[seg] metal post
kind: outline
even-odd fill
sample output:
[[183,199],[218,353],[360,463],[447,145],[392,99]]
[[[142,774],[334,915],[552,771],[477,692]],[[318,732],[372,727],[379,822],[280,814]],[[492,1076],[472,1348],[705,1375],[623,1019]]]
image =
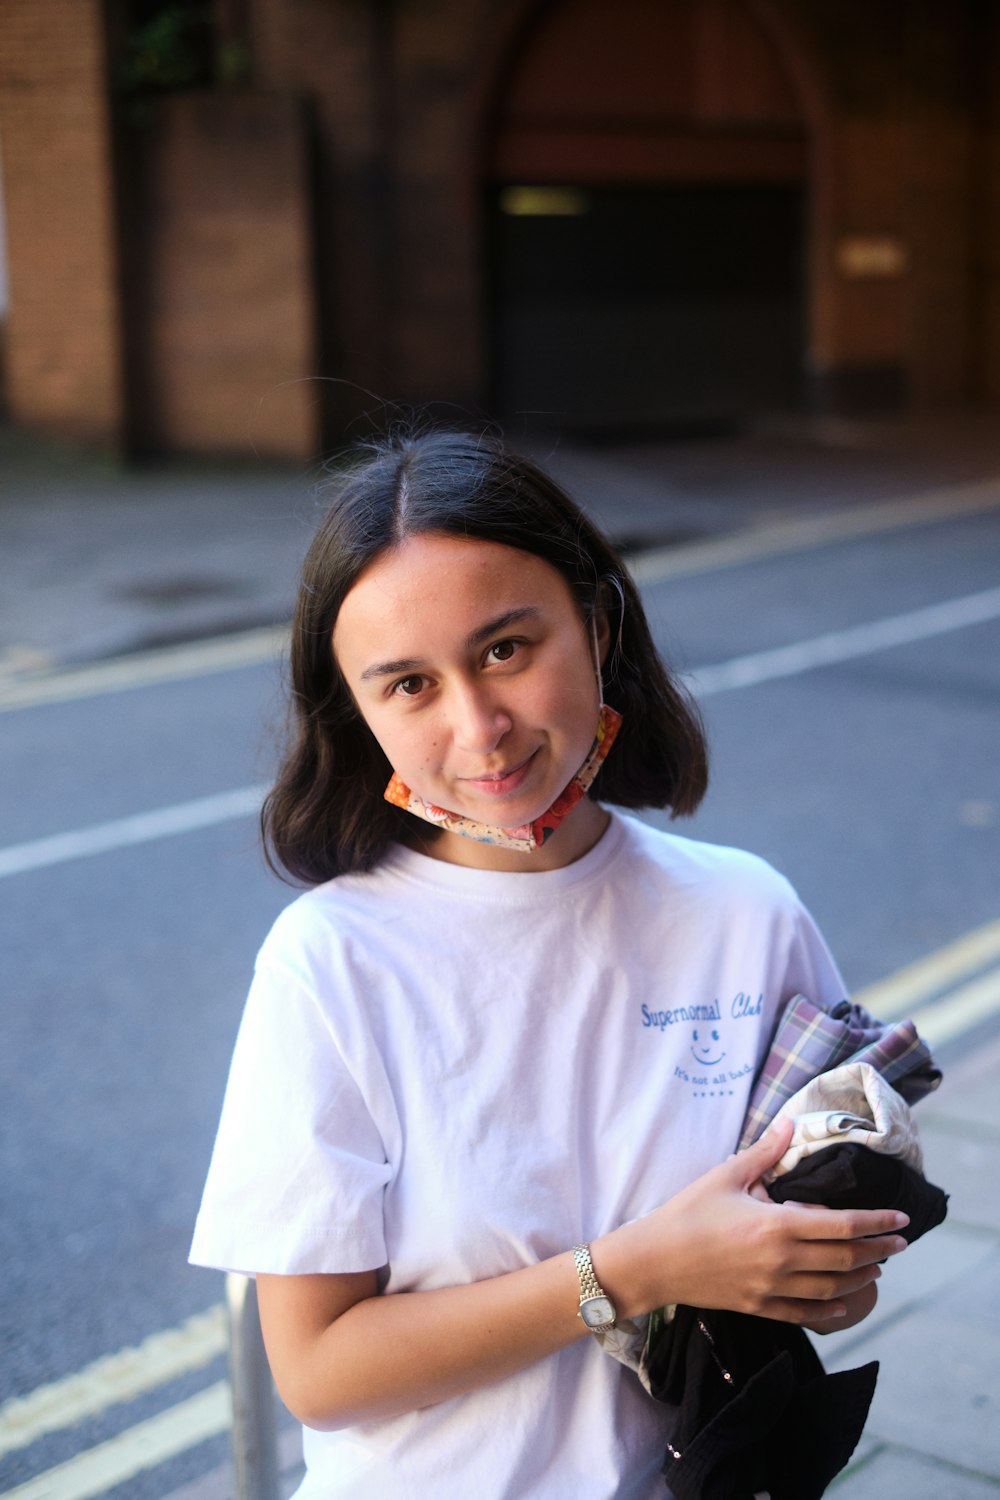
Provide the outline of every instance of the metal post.
[[230,1334],[229,1364],[233,1406],[232,1446],[234,1463],[236,1500],[281,1500],[277,1455],[277,1425],[274,1391],[260,1328],[255,1280],[230,1272],[226,1277],[226,1295]]

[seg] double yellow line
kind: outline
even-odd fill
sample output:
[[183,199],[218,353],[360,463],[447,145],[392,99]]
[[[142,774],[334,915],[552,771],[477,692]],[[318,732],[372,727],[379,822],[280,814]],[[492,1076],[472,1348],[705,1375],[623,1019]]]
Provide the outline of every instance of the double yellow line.
[[1000,1012],[1000,919],[978,928],[924,958],[902,968],[894,974],[860,992],[854,997],[880,1018],[889,1020],[912,1014],[921,1036],[932,1046],[939,1046],[970,1030],[983,1021]]

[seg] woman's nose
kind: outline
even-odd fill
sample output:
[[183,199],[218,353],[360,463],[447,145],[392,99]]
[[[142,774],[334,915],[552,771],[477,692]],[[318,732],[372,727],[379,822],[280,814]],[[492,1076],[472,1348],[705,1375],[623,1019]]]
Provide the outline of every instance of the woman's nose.
[[453,709],[453,732],[456,744],[461,749],[487,755],[495,750],[513,724],[510,715],[496,700],[491,692],[477,686],[456,693]]

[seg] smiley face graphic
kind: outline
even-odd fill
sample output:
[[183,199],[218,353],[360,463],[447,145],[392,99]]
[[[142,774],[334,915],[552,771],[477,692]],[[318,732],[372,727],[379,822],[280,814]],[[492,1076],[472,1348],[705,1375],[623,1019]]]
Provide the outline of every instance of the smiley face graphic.
[[696,1028],[693,1032],[693,1041],[690,1049],[696,1061],[703,1067],[713,1066],[722,1060],[726,1055],[721,1046],[718,1030],[713,1028],[710,1033]]

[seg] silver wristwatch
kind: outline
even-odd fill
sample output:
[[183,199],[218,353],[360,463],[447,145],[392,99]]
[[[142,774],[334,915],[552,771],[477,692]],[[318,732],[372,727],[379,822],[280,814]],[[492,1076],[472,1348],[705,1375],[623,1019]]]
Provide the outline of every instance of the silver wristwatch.
[[588,1244],[574,1247],[573,1253],[578,1274],[580,1287],[579,1315],[588,1329],[596,1333],[606,1331],[615,1325],[617,1314],[614,1305],[598,1282],[592,1262]]

